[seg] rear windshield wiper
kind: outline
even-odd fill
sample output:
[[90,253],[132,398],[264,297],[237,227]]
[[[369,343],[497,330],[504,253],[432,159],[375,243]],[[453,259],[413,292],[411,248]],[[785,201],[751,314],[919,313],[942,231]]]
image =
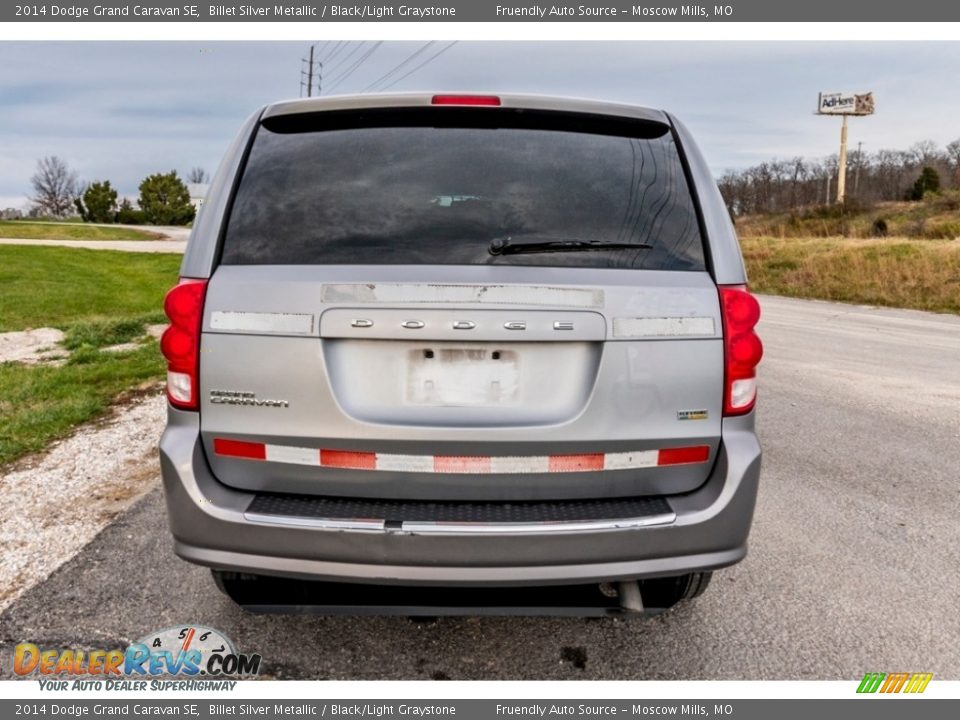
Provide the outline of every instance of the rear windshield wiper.
[[616,249],[652,249],[652,245],[645,243],[597,240],[585,240],[573,238],[515,240],[510,237],[493,239],[490,243],[488,248],[491,255],[501,255],[523,253],[534,253],[567,252]]

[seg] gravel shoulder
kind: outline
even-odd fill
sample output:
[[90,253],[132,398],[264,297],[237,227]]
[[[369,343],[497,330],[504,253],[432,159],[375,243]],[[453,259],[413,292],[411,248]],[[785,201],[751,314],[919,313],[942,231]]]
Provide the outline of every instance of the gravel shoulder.
[[10,605],[25,591],[45,578],[81,550],[105,527],[146,492],[158,484],[159,464],[155,447],[165,419],[166,398],[156,390],[147,397],[116,408],[106,417],[78,429],[72,436],[54,444],[45,453],[24,459],[7,468],[0,478],[0,548],[0,610]]

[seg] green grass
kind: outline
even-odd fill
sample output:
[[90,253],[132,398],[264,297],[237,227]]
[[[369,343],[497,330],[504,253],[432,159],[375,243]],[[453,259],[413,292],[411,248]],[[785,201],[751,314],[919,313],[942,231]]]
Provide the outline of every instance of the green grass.
[[69,327],[62,345],[66,349],[74,351],[84,348],[100,348],[127,343],[144,335],[146,324],[157,324],[167,322],[163,312],[158,311],[141,316],[116,319],[105,319],[80,322]]
[[68,363],[62,367],[44,366],[30,366],[8,363],[0,365],[0,467],[29,453],[43,450],[52,440],[65,436],[78,425],[89,421],[104,412],[118,395],[141,384],[161,377],[165,367],[156,342],[152,339],[139,348],[122,353],[109,353],[85,349],[74,353]]
[[77,426],[99,416],[124,392],[162,378],[165,368],[156,340],[146,339],[137,348],[118,353],[101,350],[105,347],[141,339],[146,324],[163,322],[162,303],[165,292],[176,282],[180,257],[171,255],[140,254],[48,247],[0,246],[0,332],[52,325],[65,331],[64,352],[70,354],[64,366],[0,363],[0,466],[45,447],[52,441],[68,434]]
[[92,225],[80,223],[54,223],[0,220],[0,238],[40,239],[53,240],[148,240],[160,238],[160,234],[119,227]]
[[64,329],[81,321],[110,320],[143,316],[160,312],[164,294],[176,281],[181,257],[170,254],[130,253],[55,247],[19,246],[0,246],[0,332],[50,326]]

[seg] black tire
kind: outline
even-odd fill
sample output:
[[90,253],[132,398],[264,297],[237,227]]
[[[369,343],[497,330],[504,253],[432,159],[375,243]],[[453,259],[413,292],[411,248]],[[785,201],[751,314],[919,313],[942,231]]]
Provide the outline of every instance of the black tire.
[[710,583],[712,572],[697,572],[679,576],[648,579],[640,582],[641,594],[645,608],[659,610],[664,610],[672,607],[681,601],[694,599],[702,595]]
[[211,568],[210,570],[213,581],[219,591],[223,594],[229,596],[229,593],[227,589],[227,582],[233,579],[236,573]]
[[214,583],[220,592],[239,605],[243,605],[242,598],[245,595],[244,591],[249,589],[261,579],[260,576],[230,571],[211,568],[211,573]]

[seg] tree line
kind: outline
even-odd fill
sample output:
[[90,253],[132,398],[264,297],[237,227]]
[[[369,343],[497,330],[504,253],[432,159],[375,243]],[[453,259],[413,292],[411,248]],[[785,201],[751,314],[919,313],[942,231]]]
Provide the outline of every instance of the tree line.
[[[191,201],[188,187],[180,178],[175,170],[149,175],[139,185],[139,195],[135,204],[128,198],[121,198],[108,179],[81,184],[76,173],[59,156],[49,156],[40,159],[31,181],[33,190],[31,215],[62,218],[69,215],[79,215],[85,222],[166,225],[186,225],[193,221],[196,211]],[[202,184],[209,180],[203,168],[192,168],[188,176],[188,182]]]
[[[906,150],[880,150],[872,154],[854,150],[848,154],[846,191],[848,200],[863,205],[886,201],[920,200],[925,192],[960,187],[960,138],[941,148],[931,140],[919,142]],[[730,212],[735,216],[787,212],[801,207],[829,204],[835,200],[839,161],[837,154],[825,158],[812,160],[801,157],[767,161],[743,170],[728,170],[717,181]]]

